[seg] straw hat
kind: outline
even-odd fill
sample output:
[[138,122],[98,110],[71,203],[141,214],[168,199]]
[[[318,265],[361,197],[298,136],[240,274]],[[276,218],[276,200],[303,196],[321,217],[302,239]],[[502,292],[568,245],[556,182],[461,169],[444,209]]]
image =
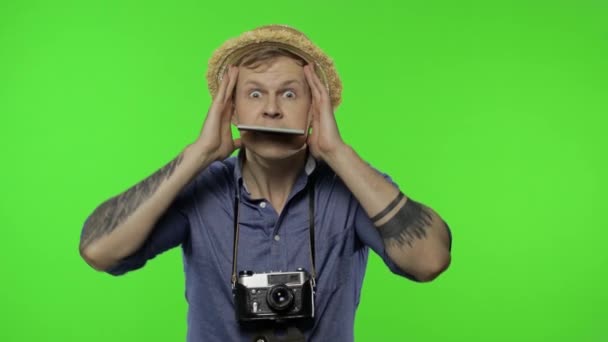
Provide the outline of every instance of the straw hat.
[[214,52],[209,60],[207,74],[207,79],[209,90],[214,99],[226,68],[245,55],[258,49],[267,46],[280,47],[299,56],[309,63],[315,65],[315,71],[328,90],[333,108],[337,108],[341,101],[342,85],[332,60],[306,36],[301,32],[289,26],[283,25],[265,25],[243,33],[239,36],[226,41]]

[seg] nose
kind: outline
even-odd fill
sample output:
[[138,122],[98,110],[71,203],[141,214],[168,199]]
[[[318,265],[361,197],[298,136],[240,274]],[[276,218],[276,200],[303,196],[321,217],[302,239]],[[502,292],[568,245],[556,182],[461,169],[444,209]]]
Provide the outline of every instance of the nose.
[[265,111],[264,113],[264,117],[267,117],[271,119],[275,119],[281,116],[281,113],[277,112],[271,112]]
[[267,100],[264,109],[264,114],[263,112],[264,117],[266,117],[272,119],[276,119],[282,117],[282,114],[280,110],[277,105],[276,101],[272,98]]

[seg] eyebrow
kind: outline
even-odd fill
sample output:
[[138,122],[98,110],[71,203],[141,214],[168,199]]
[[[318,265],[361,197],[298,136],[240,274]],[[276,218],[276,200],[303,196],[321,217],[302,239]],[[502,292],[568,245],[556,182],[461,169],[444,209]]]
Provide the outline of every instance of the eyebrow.
[[[287,80],[283,82],[280,86],[280,87],[284,87],[291,84],[297,84],[302,85],[302,84],[299,80],[293,79],[291,80]],[[245,82],[245,85],[251,84],[257,86],[257,87],[261,87],[264,86],[260,83],[256,81],[252,80],[249,80]]]

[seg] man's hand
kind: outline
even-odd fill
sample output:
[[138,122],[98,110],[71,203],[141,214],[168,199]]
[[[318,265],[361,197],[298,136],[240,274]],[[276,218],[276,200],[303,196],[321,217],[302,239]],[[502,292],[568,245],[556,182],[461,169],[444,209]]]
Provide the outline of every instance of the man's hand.
[[332,104],[327,90],[315,72],[313,64],[309,64],[304,67],[304,72],[311,91],[312,101],[310,112],[312,116],[312,132],[307,139],[307,143],[313,156],[326,161],[343,148],[345,144],[341,138],[334,115]]
[[199,137],[193,145],[196,149],[197,153],[200,153],[202,158],[213,161],[222,160],[226,158],[236,149],[241,147],[241,139],[233,139],[231,129],[231,119],[233,108],[233,93],[236,83],[238,72],[238,67],[234,66],[230,66],[226,71],[220,84],[218,92],[209,110]]

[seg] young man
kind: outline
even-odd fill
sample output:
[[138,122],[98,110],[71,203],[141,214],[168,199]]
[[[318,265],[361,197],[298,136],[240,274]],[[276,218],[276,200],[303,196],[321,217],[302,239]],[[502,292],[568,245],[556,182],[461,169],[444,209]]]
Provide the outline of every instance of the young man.
[[[101,204],[84,223],[80,247],[82,257],[95,269],[117,275],[142,267],[148,260],[172,247],[182,245],[188,305],[188,341],[250,341],[255,332],[237,321],[234,296],[235,270],[248,270],[257,273],[295,271],[299,268],[309,270],[316,281],[314,318],[292,320],[308,341],[352,341],[354,318],[370,248],[380,255],[392,272],[416,281],[431,281],[450,264],[451,238],[447,224],[430,208],[403,195],[389,177],[374,170],[341,138],[333,113],[340,101],[341,84],[331,60],[300,32],[285,26],[273,25],[257,28],[227,42],[214,53],[209,63],[208,80],[213,99],[200,136],[172,161],[142,182]],[[281,128],[303,129],[304,134],[277,134],[243,129],[240,139],[232,139],[231,124]],[[234,252],[236,231],[238,235],[238,248]],[[237,157],[229,157],[236,149],[240,149]]]

